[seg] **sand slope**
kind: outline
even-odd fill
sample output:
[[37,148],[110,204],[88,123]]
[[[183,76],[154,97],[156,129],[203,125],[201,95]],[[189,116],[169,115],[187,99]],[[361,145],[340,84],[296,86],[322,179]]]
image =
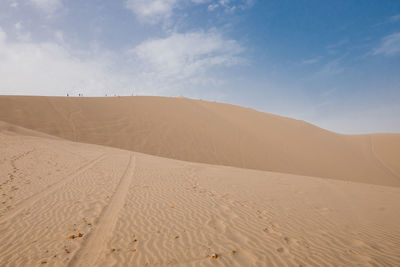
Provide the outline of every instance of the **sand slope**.
[[[396,266],[400,261],[400,188],[363,184],[334,180],[177,161],[113,148],[27,136],[0,133],[0,261],[2,266],[37,266],[43,264],[51,266],[240,266]],[[70,240],[69,236],[80,234],[84,235]],[[211,257],[214,252],[217,256],[216,260]]]
[[6,122],[0,121],[0,132],[4,134],[12,135],[16,135],[29,136],[46,138],[51,139],[60,140],[61,138],[52,135],[44,134],[46,133],[36,131],[22,127],[11,124]]
[[333,133],[300,121],[255,111],[251,109],[225,104],[194,100],[182,98],[148,97],[76,98],[56,97],[0,96],[0,120],[59,137],[75,141],[105,145],[165,157],[189,161],[281,172],[384,185],[400,186],[400,134],[350,136]]

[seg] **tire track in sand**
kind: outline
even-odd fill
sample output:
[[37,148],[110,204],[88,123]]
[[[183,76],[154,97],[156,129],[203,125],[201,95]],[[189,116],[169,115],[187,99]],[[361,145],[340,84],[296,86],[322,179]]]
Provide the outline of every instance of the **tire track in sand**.
[[92,232],[88,234],[88,238],[79,251],[74,256],[69,263],[68,266],[95,266],[101,255],[106,249],[106,243],[112,236],[112,234],[118,219],[118,215],[125,202],[135,169],[135,157],[133,153],[131,153],[128,165],[117,187],[109,204],[103,210],[99,217],[97,226]]
[[400,175],[387,164],[386,163],[380,156],[376,153],[374,144],[373,143],[372,137],[371,135],[369,139],[370,141],[370,145],[372,154],[376,160],[380,163],[383,168],[387,170],[390,174],[394,176],[395,178],[400,179]]
[[36,193],[29,197],[17,203],[13,209],[7,212],[4,216],[0,217],[0,224],[1,224],[13,218],[25,209],[33,205],[39,200],[45,197],[54,192],[63,186],[67,183],[81,174],[92,167],[97,163],[102,160],[105,156],[105,154],[102,154],[79,168],[68,175],[64,179],[60,179],[60,180],[42,189],[40,192]]

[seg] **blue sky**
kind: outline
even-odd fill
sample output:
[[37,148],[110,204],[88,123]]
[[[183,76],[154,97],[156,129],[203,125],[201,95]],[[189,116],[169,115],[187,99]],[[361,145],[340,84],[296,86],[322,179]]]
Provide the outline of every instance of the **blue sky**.
[[396,0],[323,1],[313,0],[296,1],[280,0],[102,0],[0,0],[0,94],[66,95],[82,93],[87,96],[122,95],[147,95],[184,96],[233,103],[310,122],[327,129],[343,133],[400,132],[400,2]]

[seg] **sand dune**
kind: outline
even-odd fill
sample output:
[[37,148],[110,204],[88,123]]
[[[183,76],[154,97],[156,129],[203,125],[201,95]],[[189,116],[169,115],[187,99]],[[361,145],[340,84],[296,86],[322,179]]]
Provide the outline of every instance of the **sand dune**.
[[11,124],[6,122],[0,121],[0,132],[4,134],[13,135],[19,135],[28,136],[41,137],[45,138],[52,139],[60,140],[61,138],[52,135],[44,134],[46,133],[36,131],[22,127]]
[[[0,133],[0,261],[2,266],[35,266],[45,264],[52,266],[241,266],[396,266],[400,261],[400,188],[350,182],[179,161],[106,147],[16,134]],[[217,259],[211,258],[215,252]]]
[[180,98],[144,97],[81,98],[2,96],[0,100],[0,120],[59,137],[75,141],[105,145],[165,157],[189,161],[297,174],[384,185],[400,186],[400,135],[343,135],[330,132],[301,121],[264,113],[232,105]]
[[383,185],[400,186],[400,134],[365,135],[342,135],[327,131],[304,122],[260,112],[250,109],[232,105],[181,98],[149,97],[76,98],[58,97],[0,96],[0,120],[37,131],[75,141],[105,145],[165,157],[189,161],[304,175]]

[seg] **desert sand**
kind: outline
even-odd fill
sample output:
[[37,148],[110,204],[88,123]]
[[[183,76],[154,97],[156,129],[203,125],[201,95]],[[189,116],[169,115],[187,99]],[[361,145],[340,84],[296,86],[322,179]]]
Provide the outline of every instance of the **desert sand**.
[[400,225],[399,134],[385,134],[352,136],[336,134],[302,122],[231,105],[184,99],[150,97],[88,98],[8,97],[0,98],[0,171],[0,266],[330,266],[398,266],[400,262]]
[[145,96],[96,98],[12,96],[0,96],[0,120],[15,125],[73,141],[109,146],[147,154],[187,161],[312,176],[383,185],[400,186],[400,134],[360,135],[344,135],[331,132],[301,121],[256,111],[252,109],[227,104],[182,98],[152,97]]

